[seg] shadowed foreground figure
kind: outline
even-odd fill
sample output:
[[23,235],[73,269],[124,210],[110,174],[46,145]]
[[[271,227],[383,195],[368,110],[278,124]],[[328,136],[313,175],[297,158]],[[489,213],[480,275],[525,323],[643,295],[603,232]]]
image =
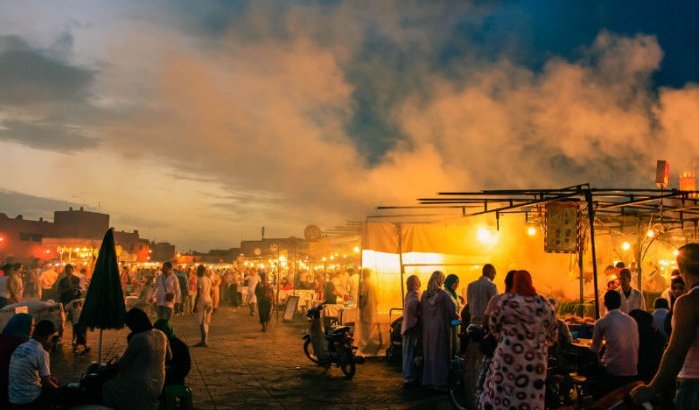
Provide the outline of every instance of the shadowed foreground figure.
[[172,385],[184,385],[186,376],[188,375],[191,369],[191,357],[188,346],[180,339],[175,334],[172,326],[167,320],[159,319],[154,324],[154,328],[160,330],[167,336],[172,354],[172,358],[166,362],[165,386]]
[[139,309],[135,308],[126,313],[125,323],[132,332],[127,336],[128,344],[126,349],[117,362],[118,375],[103,386],[104,405],[118,409],[131,410],[131,409],[154,410],[158,408],[159,400],[165,381],[165,362],[172,357],[167,338],[165,334],[159,330],[154,329],[146,313]]
[[29,339],[33,330],[33,317],[25,312],[12,316],[3,329],[0,335],[0,409],[5,409],[9,408],[8,390],[9,378],[9,370],[10,358],[17,347]]

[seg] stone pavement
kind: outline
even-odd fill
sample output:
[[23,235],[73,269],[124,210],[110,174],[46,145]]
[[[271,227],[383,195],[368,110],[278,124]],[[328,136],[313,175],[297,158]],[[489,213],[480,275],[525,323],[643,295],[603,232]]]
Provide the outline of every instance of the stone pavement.
[[[438,410],[451,408],[446,394],[435,394],[419,388],[403,390],[400,369],[389,365],[382,359],[372,359],[357,367],[356,376],[351,380],[346,380],[338,368],[332,368],[325,375],[323,369],[312,364],[303,353],[301,336],[306,325],[305,321],[289,323],[273,320],[268,332],[262,334],[256,317],[250,317],[246,308],[237,310],[224,306],[213,315],[208,348],[191,348],[193,363],[187,382],[194,394],[195,409],[314,409],[325,408],[348,409],[422,409]],[[97,357],[97,331],[88,335],[93,351],[86,355],[74,355],[70,348],[71,330],[64,335],[65,347],[52,355],[52,368],[61,383],[76,381],[87,365]],[[172,322],[177,335],[190,346],[198,341],[198,329],[192,316],[174,318]],[[116,357],[124,348],[127,329],[117,331],[105,331],[103,339],[104,357]]]

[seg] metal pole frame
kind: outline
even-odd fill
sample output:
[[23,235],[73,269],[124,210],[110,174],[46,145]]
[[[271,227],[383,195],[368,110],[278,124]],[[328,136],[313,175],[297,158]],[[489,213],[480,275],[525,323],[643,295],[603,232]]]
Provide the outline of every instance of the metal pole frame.
[[396,226],[398,238],[398,249],[400,269],[401,294],[401,305],[404,309],[405,297],[405,287],[404,278],[405,270],[403,262],[402,234],[402,224],[398,223]]
[[595,210],[594,208],[592,191],[588,188],[585,192],[585,197],[587,204],[588,215],[590,227],[590,232],[591,250],[593,273],[595,304],[595,319],[599,319],[600,315],[599,302],[598,279],[598,270],[596,256],[595,231],[594,225],[595,219]]

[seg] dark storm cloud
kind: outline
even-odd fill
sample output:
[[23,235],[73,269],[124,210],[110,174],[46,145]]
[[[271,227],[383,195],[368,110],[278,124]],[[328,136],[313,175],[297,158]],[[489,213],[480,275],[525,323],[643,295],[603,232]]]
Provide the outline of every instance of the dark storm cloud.
[[41,217],[48,219],[53,219],[53,211],[67,209],[71,206],[76,206],[76,204],[61,200],[25,194],[0,188],[0,211],[10,217],[14,217],[19,214],[28,219],[37,219]]
[[90,88],[98,72],[94,70],[70,64],[74,40],[70,31],[65,31],[59,35],[48,49],[40,49],[32,46],[20,36],[0,36],[0,140],[12,142],[39,149],[63,152],[73,152],[96,147],[98,143],[97,139],[86,135],[88,127],[106,119],[107,115],[92,105],[89,100],[91,96]]
[[[40,50],[31,47],[22,39],[16,36],[5,36],[0,38],[0,102],[0,106],[40,104],[59,102],[67,102],[73,104],[83,101],[89,96],[89,88],[96,71],[71,65],[58,59],[52,58]],[[70,39],[64,38],[57,43],[63,48]]]
[[54,122],[32,122],[17,120],[8,120],[0,123],[0,140],[16,142],[33,148],[63,152],[72,152],[95,147],[97,146],[97,141],[67,127],[60,123]]

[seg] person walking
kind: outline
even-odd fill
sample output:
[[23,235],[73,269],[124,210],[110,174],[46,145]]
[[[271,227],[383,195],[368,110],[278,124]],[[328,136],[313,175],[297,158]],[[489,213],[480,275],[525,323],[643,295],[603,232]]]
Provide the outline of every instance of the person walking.
[[444,274],[440,271],[434,271],[428,283],[427,290],[423,293],[420,308],[422,324],[422,335],[424,355],[423,373],[422,382],[424,386],[439,391],[446,391],[452,350],[450,333],[452,320],[457,318],[455,305],[442,287],[445,279]]
[[247,290],[246,303],[248,304],[250,311],[250,317],[254,316],[255,310],[255,305],[257,302],[255,291],[256,287],[259,282],[260,278],[256,270],[252,270],[249,275],[247,279]]
[[69,304],[73,300],[82,297],[82,291],[80,285],[80,278],[74,274],[74,266],[68,263],[64,268],[64,277],[58,281],[58,290],[60,302],[65,306]]
[[499,409],[524,408],[535,410],[544,410],[545,384],[547,373],[548,348],[555,343],[558,333],[558,324],[555,313],[548,301],[536,293],[529,272],[521,270],[514,273],[512,293],[506,293],[489,305],[486,314],[489,329],[497,339],[497,345],[479,398],[482,408]]
[[194,304],[194,311],[198,325],[199,325],[201,338],[200,342],[194,345],[194,347],[208,347],[207,341],[208,339],[209,326],[211,319],[212,309],[212,291],[211,280],[206,274],[206,267],[200,264],[197,268],[197,275],[198,279],[197,286],[197,292]]
[[158,319],[164,319],[169,321],[173,314],[175,305],[181,298],[181,293],[179,285],[179,281],[173,272],[171,262],[168,261],[163,263],[160,275],[157,275],[152,296],[156,303],[156,311]]
[[226,283],[228,284],[228,293],[231,305],[237,309],[239,305],[238,300],[238,286],[240,279],[240,275],[236,269],[229,269],[224,278]]
[[221,283],[222,283],[220,275],[214,270],[210,270],[210,274],[212,289],[212,311],[215,312],[220,304],[221,290]]
[[415,385],[419,378],[416,369],[415,358],[416,349],[420,332],[419,320],[420,302],[420,292],[421,284],[418,275],[410,275],[406,281],[407,293],[404,304],[404,313],[401,327],[402,345],[402,371],[405,385]]
[[260,280],[256,286],[255,293],[257,300],[259,318],[262,332],[266,331],[270,319],[272,306],[273,306],[274,292],[271,284],[267,282],[266,273],[260,273]]

